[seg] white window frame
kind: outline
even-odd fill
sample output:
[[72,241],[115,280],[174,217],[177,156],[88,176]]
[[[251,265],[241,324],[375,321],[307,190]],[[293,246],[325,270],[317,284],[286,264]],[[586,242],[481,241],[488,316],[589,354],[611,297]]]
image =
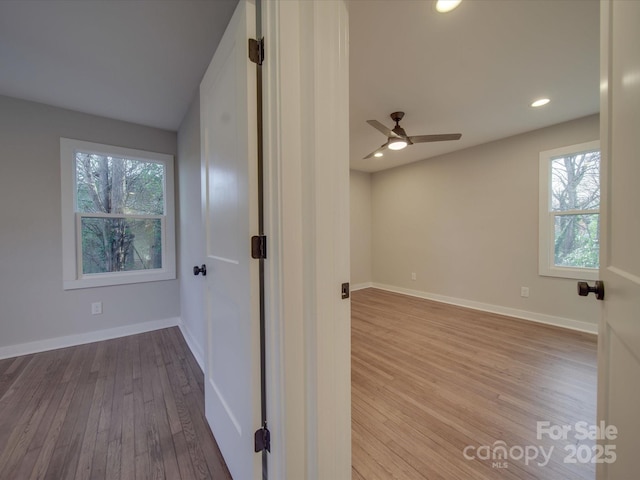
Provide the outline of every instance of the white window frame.
[[[63,287],[66,290],[168,280],[176,279],[174,196],[174,157],[170,155],[65,138],[60,138],[61,171],[61,199],[63,266]],[[82,256],[80,240],[80,222],[83,217],[92,217],[110,216],[97,213],[85,214],[76,211],[76,152],[89,153],[163,163],[165,172],[164,187],[165,214],[156,216],[139,216],[145,218],[160,218],[162,225],[162,269],[102,273],[86,275],[82,273]],[[128,218],[135,218],[135,215],[127,215]]]
[[[551,210],[551,161],[555,158],[587,151],[600,150],[600,140],[588,142],[540,152],[539,181],[539,275],[582,280],[597,280],[599,276],[599,269],[595,268],[573,267],[560,267],[555,265],[554,245],[555,241],[555,217],[558,213]],[[561,212],[564,214],[581,213],[600,213],[599,211],[582,210],[578,211]]]

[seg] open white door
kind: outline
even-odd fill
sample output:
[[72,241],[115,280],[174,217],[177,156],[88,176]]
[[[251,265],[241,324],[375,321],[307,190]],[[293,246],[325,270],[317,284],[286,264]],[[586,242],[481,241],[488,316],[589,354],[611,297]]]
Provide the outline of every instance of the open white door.
[[640,470],[637,457],[640,446],[640,295],[640,218],[637,209],[640,204],[640,134],[640,17],[640,1],[614,1],[601,3],[601,61],[602,67],[601,124],[603,220],[602,227],[601,276],[605,286],[605,295],[599,341],[598,421],[617,427],[618,435],[601,440],[601,445],[615,445],[615,462],[598,464],[597,479],[602,480],[619,480],[637,478]]
[[258,261],[251,258],[251,236],[257,234],[257,214],[256,81],[255,66],[248,60],[247,41],[255,35],[255,7],[253,3],[241,0],[220,43],[200,86],[203,206],[206,241],[208,326],[206,344],[205,379],[205,414],[233,478],[239,480],[260,479],[261,456],[254,452],[254,433],[260,426],[259,288]]

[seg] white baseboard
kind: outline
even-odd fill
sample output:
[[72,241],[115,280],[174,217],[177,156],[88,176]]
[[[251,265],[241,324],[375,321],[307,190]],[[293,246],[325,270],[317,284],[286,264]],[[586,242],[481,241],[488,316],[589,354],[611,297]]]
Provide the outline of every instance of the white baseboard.
[[374,286],[373,282],[364,282],[366,283],[355,284],[351,285],[350,290],[353,291],[361,290],[366,288],[370,288]]
[[171,327],[178,326],[182,321],[177,317],[151,321],[96,331],[31,342],[10,346],[0,347],[0,359],[9,358],[63,348],[128,336]]
[[387,285],[373,282],[371,286],[374,288],[430,300],[487,312],[508,316],[535,322],[569,329],[594,334],[598,334],[598,325],[571,319],[500,306],[436,294]]
[[179,327],[186,342],[193,355],[200,367],[204,373],[204,352],[202,347],[196,342],[194,337],[191,333],[186,324],[180,319]]

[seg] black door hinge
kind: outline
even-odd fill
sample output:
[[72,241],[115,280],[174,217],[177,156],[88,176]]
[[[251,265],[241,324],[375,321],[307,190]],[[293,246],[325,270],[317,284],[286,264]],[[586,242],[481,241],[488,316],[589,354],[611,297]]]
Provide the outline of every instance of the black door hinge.
[[270,452],[270,433],[265,422],[264,426],[256,431],[254,435],[254,449],[256,453],[264,451]]
[[262,38],[259,40],[253,39],[249,39],[249,59],[254,63],[258,65],[262,65],[264,60],[264,39]]
[[252,258],[257,259],[267,259],[267,237],[263,235],[257,236],[252,236],[251,241],[251,254]]

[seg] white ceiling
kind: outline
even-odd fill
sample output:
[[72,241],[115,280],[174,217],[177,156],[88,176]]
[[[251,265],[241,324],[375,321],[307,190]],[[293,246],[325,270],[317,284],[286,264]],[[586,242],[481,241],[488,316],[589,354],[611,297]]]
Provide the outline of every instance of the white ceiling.
[[[432,0],[350,0],[350,127],[352,168],[373,172],[598,112],[599,90],[599,0],[464,0],[458,9],[447,15],[435,13]],[[0,94],[171,130],[177,130],[238,0],[0,0]],[[399,109],[407,113],[401,124],[410,135],[462,132],[460,141],[415,145],[399,152],[386,152],[383,158],[361,159],[386,141],[384,136],[365,123],[374,118],[391,127],[390,113]],[[538,96],[551,96],[552,104],[535,111],[527,105]]]
[[237,0],[27,0],[0,0],[0,94],[165,129],[177,130],[236,5]]
[[[419,160],[599,112],[599,1],[593,0],[464,0],[458,8],[449,14],[435,13],[433,0],[352,1],[350,5],[350,107],[351,167],[362,171],[375,171]],[[384,158],[361,159],[387,141],[386,137],[365,122],[374,118],[389,127],[394,126],[388,115],[398,109],[407,113],[401,124],[410,135],[462,132],[460,141],[413,145],[399,152],[386,151]],[[551,97],[552,103],[535,110],[528,105],[540,96]]]

